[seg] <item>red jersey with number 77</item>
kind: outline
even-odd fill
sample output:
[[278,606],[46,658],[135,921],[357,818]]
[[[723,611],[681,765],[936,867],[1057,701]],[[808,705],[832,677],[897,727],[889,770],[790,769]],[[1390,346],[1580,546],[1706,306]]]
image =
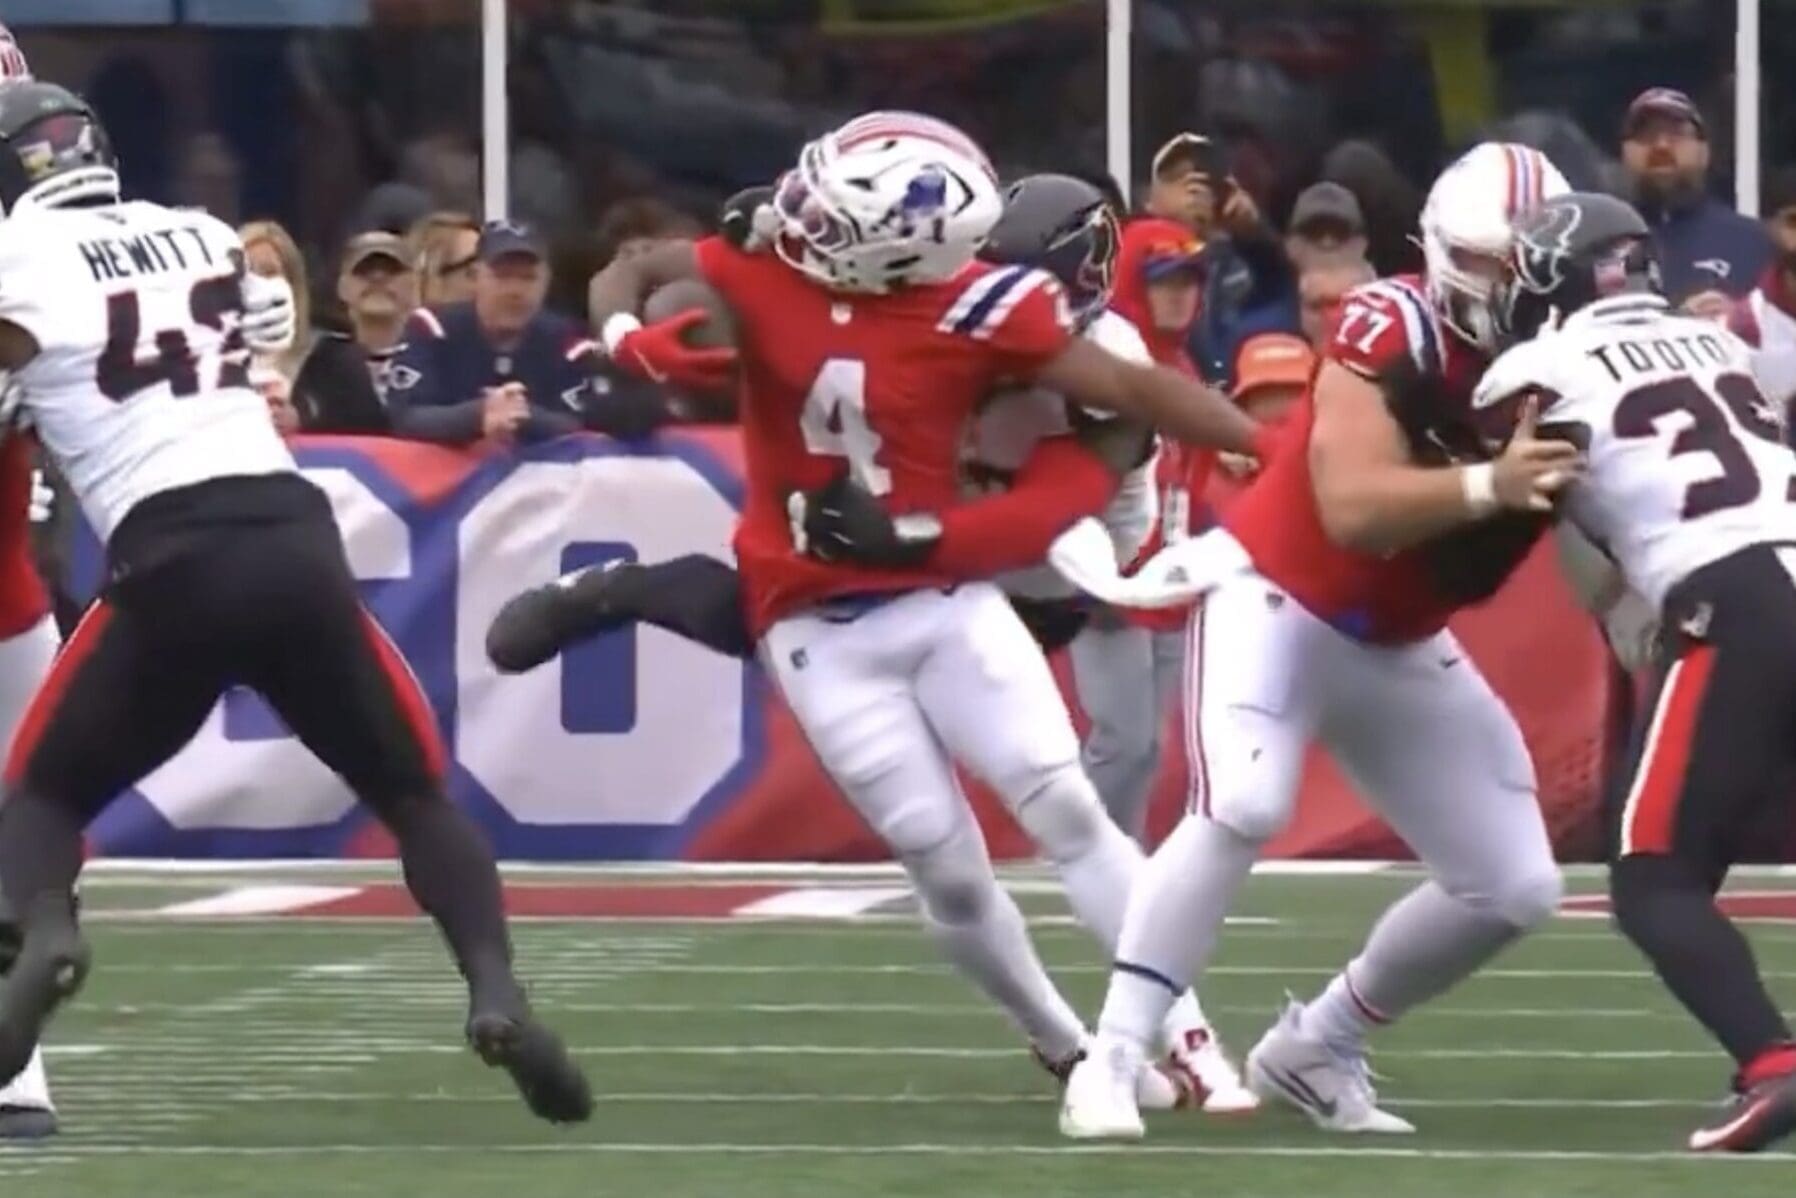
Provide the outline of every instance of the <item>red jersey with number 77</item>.
[[[1422,639],[1442,629],[1460,604],[1440,593],[1424,564],[1421,546],[1384,557],[1361,553],[1336,545],[1323,529],[1306,451],[1314,423],[1313,389],[1293,412],[1284,436],[1302,439],[1277,456],[1227,510],[1223,523],[1247,551],[1257,570],[1312,613],[1348,636],[1374,643],[1398,643]],[[1349,293],[1323,358],[1384,386],[1419,389],[1425,402],[1443,411],[1468,411],[1472,394],[1489,358],[1440,323],[1418,277],[1401,276],[1366,284]]]
[[744,252],[715,236],[696,243],[699,269],[735,314],[741,370],[739,395],[748,487],[734,545],[747,596],[749,625],[757,637],[777,621],[835,596],[901,592],[955,582],[925,569],[891,570],[820,562],[795,550],[786,506],[790,494],[824,486],[846,469],[895,514],[942,511],[961,501],[961,452],[970,419],[1002,382],[1029,379],[1066,348],[1075,333],[1063,291],[1052,275],[1024,267],[971,263],[948,282],[910,286],[883,295],[830,291],[771,254]]

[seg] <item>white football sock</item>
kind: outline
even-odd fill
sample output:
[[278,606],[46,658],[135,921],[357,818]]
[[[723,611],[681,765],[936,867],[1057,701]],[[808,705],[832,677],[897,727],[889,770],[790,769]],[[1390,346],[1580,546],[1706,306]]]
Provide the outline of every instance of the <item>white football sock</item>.
[[1432,881],[1422,884],[1386,911],[1373,929],[1362,951],[1329,985],[1322,995],[1304,1007],[1303,1032],[1338,1045],[1357,1045],[1370,1030],[1391,1021],[1464,980],[1522,933],[1516,926],[1493,911],[1458,901]]
[[42,1053],[40,1048],[34,1053],[23,1071],[5,1087],[0,1087],[0,1107],[14,1107],[53,1110]]
[[1175,1003],[1186,987],[1201,979],[1237,890],[1249,875],[1261,846],[1224,826],[1194,814],[1186,817],[1150,858],[1133,889],[1116,955],[1117,963],[1099,1021],[1099,1029],[1149,1044],[1160,1034]]
[[1057,1061],[1081,1047],[1085,1030],[1082,1022],[1051,981],[1030,940],[1024,918],[1012,898],[998,884],[978,826],[969,813],[944,841],[931,849],[901,859],[917,893],[925,926],[942,953],[1002,1008],[1044,1054]]
[[1024,918],[1011,897],[994,883],[989,901],[975,919],[950,925],[925,915],[924,921],[930,935],[944,955],[1006,1011],[1033,1044],[1051,1060],[1062,1060],[1081,1048],[1086,1033],[1082,1022],[1049,978],[1029,938]]

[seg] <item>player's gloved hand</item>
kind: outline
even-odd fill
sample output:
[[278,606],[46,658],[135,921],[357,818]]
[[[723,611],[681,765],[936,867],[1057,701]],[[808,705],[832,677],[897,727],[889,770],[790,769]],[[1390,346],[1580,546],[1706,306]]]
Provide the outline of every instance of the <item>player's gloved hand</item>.
[[779,219],[772,205],[775,189],[770,184],[743,189],[726,200],[720,213],[719,230],[724,238],[739,249],[749,253],[759,253],[770,247],[779,230]]
[[1552,511],[1557,494],[1580,476],[1582,458],[1576,447],[1558,439],[1542,439],[1536,435],[1538,400],[1532,396],[1524,402],[1516,430],[1500,456],[1491,462],[1461,468],[1467,503],[1475,515],[1488,516],[1500,509],[1542,513]]
[[891,569],[917,568],[925,562],[941,537],[941,523],[935,516],[922,513],[892,517],[875,496],[845,472],[829,484],[809,492],[796,492],[788,498],[788,509],[794,543],[800,551],[820,560]]
[[647,327],[636,317],[626,313],[615,314],[607,320],[600,335],[609,358],[620,367],[637,377],[699,391],[728,389],[737,365],[737,352],[731,348],[692,348],[683,340],[686,331],[710,318],[705,309],[693,307]]
[[242,278],[244,310],[240,326],[245,342],[252,351],[265,354],[278,354],[290,348],[295,340],[297,327],[294,296],[290,285],[285,279],[249,273]]

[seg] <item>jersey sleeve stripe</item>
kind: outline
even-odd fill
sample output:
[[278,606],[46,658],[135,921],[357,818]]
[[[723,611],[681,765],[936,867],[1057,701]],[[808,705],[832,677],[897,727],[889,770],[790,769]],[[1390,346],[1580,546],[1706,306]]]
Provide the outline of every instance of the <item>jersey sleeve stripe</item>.
[[957,327],[978,304],[982,302],[986,294],[1009,272],[988,272],[981,275],[965,288],[944,316],[938,326],[938,332],[956,332]]
[[570,362],[578,362],[588,355],[597,353],[599,349],[598,343],[591,339],[582,339],[575,342],[565,351],[565,359]]
[[1013,310],[1029,296],[1050,282],[1050,277],[1039,270],[1028,270],[1012,283],[994,291],[993,295],[994,303],[973,334],[976,339],[989,341],[1003,325]]
[[[951,327],[949,331],[962,335],[974,334],[983,326],[1005,295],[1017,286],[1030,272],[1024,267],[1010,267],[979,280],[968,289],[968,297],[978,290],[977,295],[956,320],[950,312]],[[962,306],[957,301],[956,308]]]
[[1419,371],[1426,375],[1438,373],[1441,361],[1439,342],[1427,301],[1412,288],[1400,282],[1388,280],[1370,285],[1369,292],[1391,303],[1403,321],[1410,354]]

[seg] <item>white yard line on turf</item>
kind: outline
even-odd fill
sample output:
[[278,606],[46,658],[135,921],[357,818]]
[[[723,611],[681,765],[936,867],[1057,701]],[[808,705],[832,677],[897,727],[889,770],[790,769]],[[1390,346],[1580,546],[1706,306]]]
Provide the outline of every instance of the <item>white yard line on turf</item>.
[[[944,1045],[790,1044],[670,1044],[579,1044],[569,1046],[575,1054],[599,1057],[677,1057],[788,1056],[972,1059],[1014,1059],[1020,1054],[1018,1048]],[[468,1051],[464,1045],[373,1035],[331,1033],[326,1047],[305,1043],[263,1043],[255,1049],[256,1059],[268,1062],[320,1062],[332,1066],[376,1063],[379,1055],[459,1055]],[[1487,1048],[1473,1047],[1444,1049],[1391,1049],[1378,1052],[1379,1061],[1430,1060],[1716,1060],[1715,1049],[1600,1050]],[[180,1061],[182,1068],[203,1058],[216,1058],[217,1041],[195,1030],[178,1034],[159,1031],[152,1039],[136,1042],[160,1064]],[[258,1034],[269,1035],[267,1025],[258,1025]],[[220,1073],[236,1072],[221,1065]]]
[[[769,1093],[733,1093],[703,1092],[600,1092],[593,1097],[601,1105],[655,1104],[676,1105],[862,1105],[866,1106],[1059,1105],[1059,1097],[1047,1092],[1011,1093]],[[1510,1098],[1506,1097],[1441,1099],[1381,1097],[1381,1105],[1407,1109],[1478,1109],[1491,1108],[1559,1110],[1701,1109],[1712,1105],[1697,1097],[1613,1099]],[[308,1091],[292,1088],[268,1090],[234,1087],[228,1099],[233,1103],[432,1103],[506,1106],[517,1102],[515,1095],[495,1093],[356,1091]],[[106,1082],[98,1079],[89,1084],[61,1084],[58,1089],[89,1115],[104,1109],[136,1109],[141,1097],[135,1094],[109,1098]]]
[[[555,1014],[624,1014],[654,1016],[729,1015],[878,1015],[927,1018],[1006,1018],[995,1006],[967,1003],[798,1002],[678,1003],[556,1001]],[[1423,1008],[1405,1015],[1406,1026],[1441,1018],[1488,1021],[1534,1019],[1577,1021],[1589,1019],[1639,1019],[1687,1022],[1689,1017],[1680,1011],[1637,1008]],[[146,1015],[186,1012],[187,1004],[153,1003],[83,1003],[83,1009],[95,1013]],[[309,1013],[315,1011],[324,993],[309,985],[302,991],[259,1004],[264,1013],[291,1005]],[[390,1011],[348,1011],[331,1017],[332,1027],[389,1026],[393,1017]],[[466,1001],[459,988],[448,981],[405,994],[406,1002],[435,998],[446,1004]],[[385,983],[330,991],[330,995],[348,998],[387,998],[395,988]],[[1267,1016],[1272,1007],[1265,1005],[1205,1006],[1212,1015]]]
[[[826,962],[773,964],[769,965],[606,962],[601,958],[590,967],[568,968],[565,963],[528,969],[532,984],[576,983],[595,978],[613,978],[624,972],[637,979],[657,976],[890,976],[939,975],[945,979],[953,976],[948,966],[936,963],[835,964]],[[1478,979],[1541,980],[1572,979],[1652,980],[1655,975],[1645,969],[1518,969],[1497,968],[1478,971]],[[108,963],[102,967],[107,974],[194,974],[256,972],[253,965],[169,961]],[[1218,966],[1206,971],[1207,977],[1333,977],[1339,966],[1270,965],[1266,966]],[[1108,976],[1109,966],[1085,964],[1058,964],[1050,967],[1056,975],[1083,976]],[[1761,976],[1774,980],[1796,979],[1796,970],[1765,970]],[[427,959],[419,955],[414,961],[421,966]],[[405,958],[403,964],[412,965],[414,958]]]
[[506,1144],[425,1144],[155,1145],[87,1144],[68,1154],[80,1157],[174,1157],[273,1158],[322,1156],[505,1155],[689,1155],[865,1157],[898,1156],[984,1157],[1129,1156],[1279,1158],[1356,1158],[1429,1161],[1452,1160],[1496,1162],[1649,1162],[1713,1167],[1764,1164],[1786,1167],[1796,1154],[1697,1155],[1686,1152],[1645,1152],[1437,1149],[1314,1145],[1254,1146],[1131,1144],[1124,1145],[1076,1144],[1063,1145],[916,1143],[853,1145],[810,1143],[615,1143],[565,1141],[554,1143]]

